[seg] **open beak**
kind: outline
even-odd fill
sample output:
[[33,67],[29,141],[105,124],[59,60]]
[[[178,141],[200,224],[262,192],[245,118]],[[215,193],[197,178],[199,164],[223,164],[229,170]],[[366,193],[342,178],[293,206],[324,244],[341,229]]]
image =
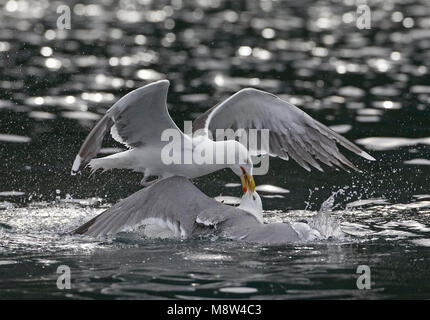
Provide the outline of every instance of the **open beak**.
[[242,185],[242,188],[244,193],[248,192],[252,194],[254,192],[255,188],[255,182],[253,176],[249,175],[243,168],[241,168],[243,173],[240,177]]

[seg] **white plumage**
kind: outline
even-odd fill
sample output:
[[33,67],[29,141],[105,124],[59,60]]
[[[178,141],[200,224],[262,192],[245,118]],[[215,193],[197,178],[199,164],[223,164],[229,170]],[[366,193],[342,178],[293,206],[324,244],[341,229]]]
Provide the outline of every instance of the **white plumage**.
[[[72,174],[78,172],[87,162],[93,171],[100,169],[107,170],[117,168],[131,169],[144,173],[143,185],[149,176],[167,177],[177,175],[194,178],[228,167],[241,177],[248,176],[248,182],[252,181],[252,163],[251,156],[265,154],[279,157],[286,160],[290,157],[308,171],[312,167],[323,170],[319,162],[344,169],[356,167],[340,153],[337,144],[369,160],[375,159],[346,139],[311,117],[303,111],[271,94],[255,89],[243,89],[203,114],[193,122],[193,132],[204,132],[193,138],[185,134],[178,128],[169,115],[166,103],[169,81],[161,80],[137,89],[129,93],[116,102],[96,125],[85,140],[72,166]],[[193,154],[197,151],[206,150],[213,152],[213,159],[202,164],[194,161],[190,163],[180,163],[166,164],[161,158],[164,148],[168,146],[169,141],[162,141],[162,135],[166,128],[175,133],[181,140],[180,146],[172,151],[182,160],[187,151]],[[256,144],[258,148],[243,145],[234,140],[217,142],[216,129],[243,129],[243,134],[252,129],[269,129],[269,144],[265,143]],[[108,130],[112,137],[130,149],[102,158],[94,158],[100,150],[103,138]],[[235,163],[218,163],[214,157],[226,158],[234,152]],[[213,133],[213,140],[209,138],[209,133]]]

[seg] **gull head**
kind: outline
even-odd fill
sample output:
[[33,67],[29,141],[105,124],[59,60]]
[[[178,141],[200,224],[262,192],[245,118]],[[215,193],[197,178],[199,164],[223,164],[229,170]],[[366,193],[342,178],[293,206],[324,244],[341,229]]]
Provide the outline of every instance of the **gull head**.
[[245,192],[241,199],[240,203],[239,208],[253,215],[260,223],[264,223],[263,215],[263,211],[262,202],[260,197],[256,191],[252,191],[254,192]]

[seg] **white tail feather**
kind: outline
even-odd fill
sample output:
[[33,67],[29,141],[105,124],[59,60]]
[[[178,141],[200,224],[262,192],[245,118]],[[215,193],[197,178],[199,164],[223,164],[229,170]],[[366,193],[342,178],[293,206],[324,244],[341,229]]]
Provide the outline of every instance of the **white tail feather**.
[[91,160],[88,164],[88,166],[91,170],[91,175],[95,173],[97,170],[102,169],[104,173],[106,170],[117,169],[126,169],[133,168],[133,163],[131,163],[128,154],[131,150],[125,151],[101,158],[96,158]]
[[113,167],[108,165],[108,162],[110,161],[105,161],[105,160],[101,158],[102,159],[92,159],[87,165],[91,170],[90,176],[91,176],[97,171],[102,168],[102,172],[104,172],[108,170],[113,168]]
[[102,172],[116,168],[121,168],[123,167],[121,161],[117,161],[121,159],[115,158],[111,158],[108,157],[104,158],[100,158],[92,159],[88,164],[88,166],[91,170],[91,175],[92,175],[97,171],[102,168]]

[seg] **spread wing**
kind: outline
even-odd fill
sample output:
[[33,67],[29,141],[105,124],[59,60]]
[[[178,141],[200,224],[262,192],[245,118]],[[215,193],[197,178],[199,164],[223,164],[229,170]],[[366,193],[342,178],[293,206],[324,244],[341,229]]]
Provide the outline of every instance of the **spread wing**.
[[149,219],[154,219],[159,223],[164,224],[178,236],[186,238],[203,235],[218,235],[224,238],[259,243],[269,243],[273,244],[295,242],[301,239],[297,232],[288,224],[283,223],[261,224],[255,217],[239,208],[220,203],[205,195],[186,178],[178,176],[174,176],[162,180],[151,186],[137,192],[98,215],[72,232],[74,234],[82,234],[96,237],[114,234],[118,232],[134,229]]
[[175,176],[160,181],[129,196],[78,228],[72,233],[94,236],[113,234],[142,224],[145,220],[153,218],[158,220],[171,228],[180,235],[191,236],[198,214],[209,207],[221,205],[201,192],[190,182],[185,177]]
[[369,160],[375,160],[374,158],[348,140],[313,118],[297,107],[269,93],[255,89],[247,88],[238,92],[219,104],[210,109],[199,117],[193,123],[193,130],[203,130],[215,140],[224,140],[224,135],[217,135],[216,129],[231,129],[236,132],[240,129],[245,129],[236,138],[240,139],[242,134],[249,134],[249,129],[268,129],[269,133],[268,143],[258,135],[259,141],[253,145],[247,145],[251,155],[268,154],[287,160],[291,157],[300,165],[310,172],[311,166],[323,171],[317,160],[331,167],[337,167],[347,170],[347,167],[357,170],[355,166],[344,156],[339,151],[337,144]]
[[100,149],[104,136],[109,129],[114,139],[130,148],[152,145],[156,146],[160,144],[163,130],[168,129],[174,129],[180,131],[169,115],[166,103],[169,84],[169,80],[162,80],[147,85],[130,92],[124,96],[119,100],[107,111],[105,116],[99,121],[89,134],[82,145],[72,167],[72,174],[76,173],[87,163],[96,156]]

